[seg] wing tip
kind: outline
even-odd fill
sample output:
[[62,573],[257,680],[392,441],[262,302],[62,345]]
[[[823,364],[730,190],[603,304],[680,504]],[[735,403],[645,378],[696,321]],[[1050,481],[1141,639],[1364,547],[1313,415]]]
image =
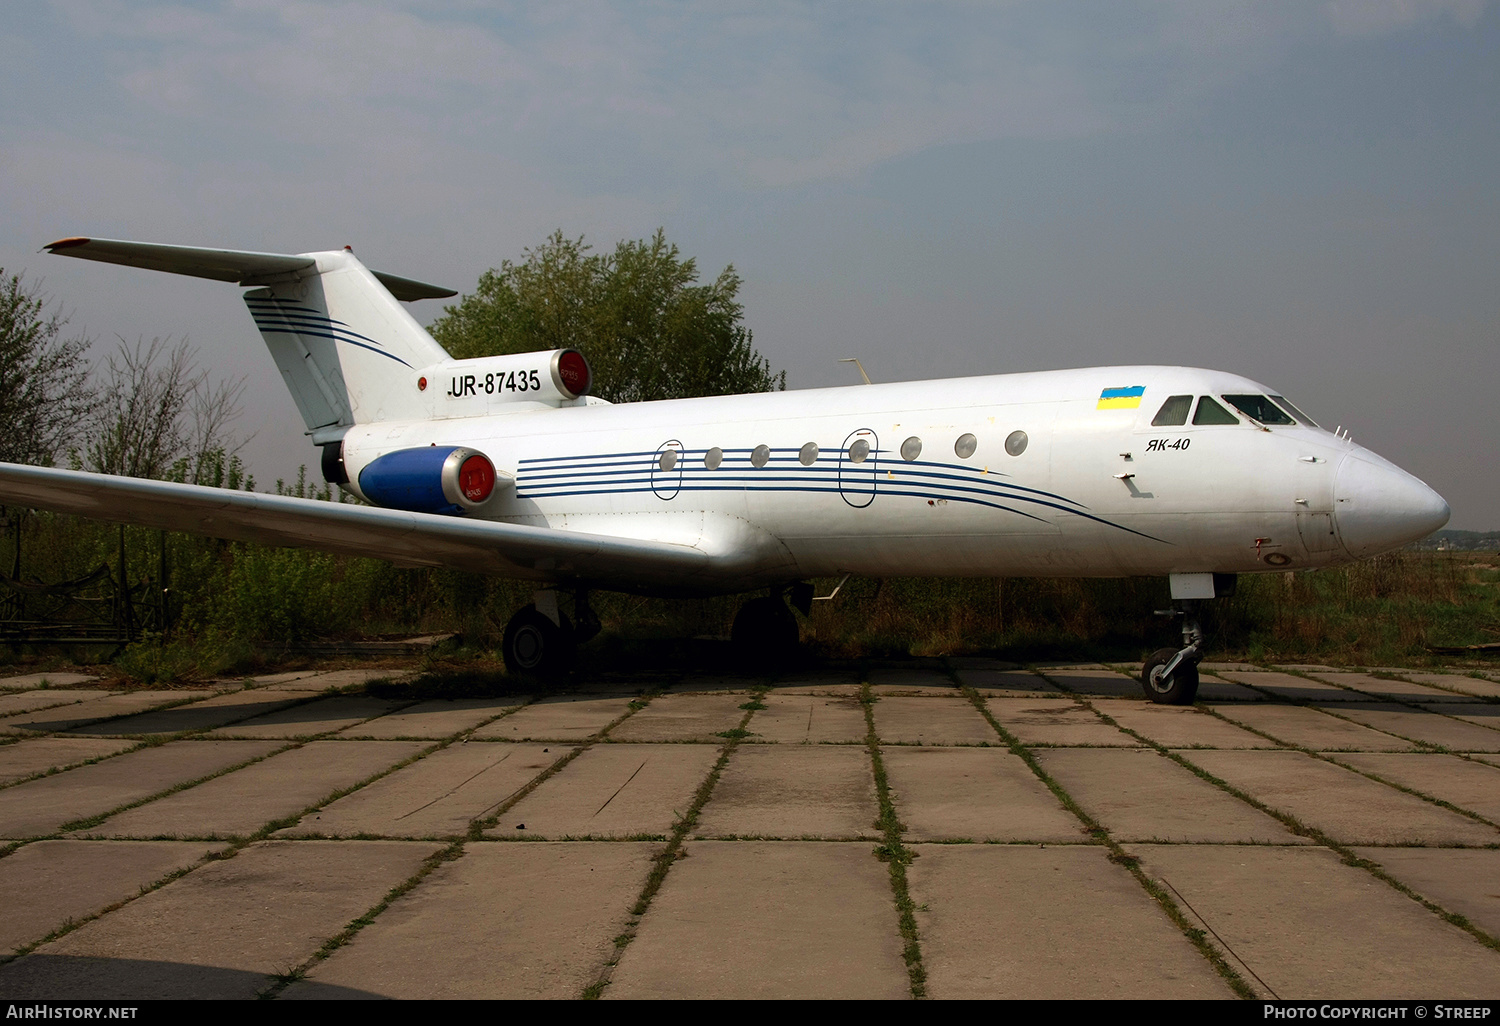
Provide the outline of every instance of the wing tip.
[[46,245],[42,248],[51,253],[55,253],[60,250],[72,248],[86,244],[94,240],[89,237],[67,237]]

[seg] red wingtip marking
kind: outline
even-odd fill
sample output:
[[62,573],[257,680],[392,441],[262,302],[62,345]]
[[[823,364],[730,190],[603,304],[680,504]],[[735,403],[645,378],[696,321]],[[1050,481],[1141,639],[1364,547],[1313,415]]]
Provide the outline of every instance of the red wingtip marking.
[[70,248],[82,245],[92,241],[89,237],[69,237],[57,241],[42,247],[49,251],[54,252],[60,249]]

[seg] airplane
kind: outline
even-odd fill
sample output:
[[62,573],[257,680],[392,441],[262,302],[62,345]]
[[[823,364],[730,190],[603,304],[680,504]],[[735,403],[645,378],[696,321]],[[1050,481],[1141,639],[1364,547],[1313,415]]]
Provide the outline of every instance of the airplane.
[[[796,648],[800,631],[787,601],[807,615],[816,578],[868,576],[1166,576],[1183,643],[1148,657],[1140,678],[1147,698],[1162,704],[1191,704],[1205,644],[1197,613],[1201,602],[1231,594],[1238,574],[1314,569],[1365,558],[1423,538],[1449,521],[1448,503],[1419,479],[1309,418],[1278,391],[1236,374],[1174,366],[1116,366],[620,404],[589,395],[593,372],[575,349],[452,360],[402,303],[456,295],[455,291],[365,268],[351,250],[273,254],[74,237],[45,246],[49,253],[236,283],[298,408],[326,480],[362,503],[337,503],[0,463],[0,502],[223,538],[383,558],[404,566],[445,567],[536,582],[535,598],[508,621],[502,652],[510,670],[548,678],[567,672],[576,646],[600,630],[588,599],[591,589],[668,596],[767,592],[743,602],[731,638],[748,654],[777,658]],[[559,592],[572,595],[572,618],[559,607]]]

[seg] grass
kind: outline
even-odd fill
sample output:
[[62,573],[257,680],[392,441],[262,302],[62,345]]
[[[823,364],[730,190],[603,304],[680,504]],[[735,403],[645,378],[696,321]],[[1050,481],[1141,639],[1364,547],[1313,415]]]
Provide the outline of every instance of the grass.
[[915,906],[910,896],[905,867],[917,856],[902,843],[901,836],[905,829],[896,814],[882,757],[873,714],[874,703],[879,700],[873,695],[869,682],[861,685],[860,697],[867,728],[865,743],[871,759],[879,807],[879,815],[875,824],[883,836],[883,842],[873,851],[877,858],[888,866],[903,944],[903,958],[908,972],[910,991],[913,998],[926,998],[926,972],[922,962],[920,942],[915,917]]

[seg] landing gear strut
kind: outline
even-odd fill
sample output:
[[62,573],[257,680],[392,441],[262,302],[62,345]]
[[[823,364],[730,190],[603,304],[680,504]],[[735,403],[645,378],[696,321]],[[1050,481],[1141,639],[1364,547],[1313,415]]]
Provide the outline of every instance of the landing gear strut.
[[749,599],[741,607],[735,618],[731,633],[732,645],[746,662],[759,666],[773,666],[785,663],[795,654],[799,641],[799,630],[795,617],[779,594]]
[[[530,676],[546,681],[561,679],[572,668],[578,638],[570,621],[558,610],[556,591],[547,590],[535,593],[535,602],[520,609],[507,624],[502,645],[502,653],[508,671],[513,674]],[[597,622],[588,606],[584,593],[580,592],[581,608],[587,615],[585,623],[593,626],[587,637],[597,633]]]
[[1144,664],[1141,679],[1147,697],[1158,704],[1189,705],[1193,703],[1199,684],[1198,663],[1201,659],[1204,636],[1191,600],[1181,603],[1186,608],[1179,610],[1160,611],[1159,615],[1182,617],[1182,631],[1183,647],[1179,649],[1164,648],[1152,653]]

